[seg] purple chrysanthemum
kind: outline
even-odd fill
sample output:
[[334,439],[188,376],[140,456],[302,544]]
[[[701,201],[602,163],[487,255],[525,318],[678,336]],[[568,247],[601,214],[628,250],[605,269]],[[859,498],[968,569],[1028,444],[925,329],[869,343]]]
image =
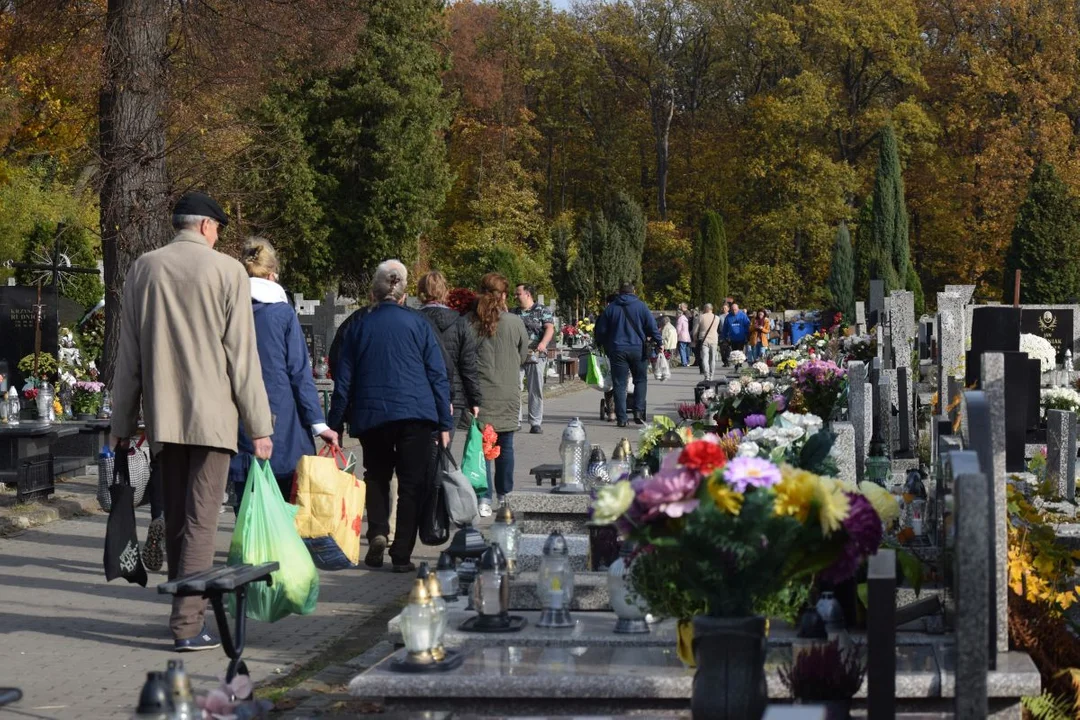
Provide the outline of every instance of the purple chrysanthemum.
[[776,405],[777,412],[784,412],[787,407],[787,400],[785,396],[781,394],[776,394],[771,398],[771,402]]
[[724,469],[724,479],[736,492],[744,492],[749,488],[769,487],[781,481],[781,473],[778,467],[767,460],[756,457],[739,457],[730,461]]
[[747,429],[762,428],[767,425],[767,417],[763,414],[753,414],[745,416],[743,423]]
[[850,505],[849,514],[842,524],[847,536],[847,540],[839,556],[831,566],[822,571],[820,579],[828,583],[839,583],[853,576],[866,556],[876,553],[881,543],[883,531],[882,522],[870,503],[861,493],[847,493]]

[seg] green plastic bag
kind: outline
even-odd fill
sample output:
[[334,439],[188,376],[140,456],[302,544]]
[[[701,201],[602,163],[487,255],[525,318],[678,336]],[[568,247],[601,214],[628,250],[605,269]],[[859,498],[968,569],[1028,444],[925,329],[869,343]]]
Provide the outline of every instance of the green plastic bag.
[[[273,623],[291,613],[306,615],[314,611],[319,594],[319,575],[309,552],[295,527],[296,507],[285,502],[268,464],[255,459],[251,464],[228,555],[228,565],[247,564],[255,565],[276,560],[281,567],[272,574],[272,585],[261,583],[248,585],[246,616],[251,619]],[[236,615],[234,594],[228,596],[230,613]]]
[[483,451],[483,438],[479,420],[470,424],[463,451],[460,469],[468,479],[474,490],[479,494],[484,494],[488,493],[487,466]]
[[587,385],[601,391],[605,392],[611,389],[611,382],[610,367],[607,358],[601,356],[595,353],[590,353],[585,381]]

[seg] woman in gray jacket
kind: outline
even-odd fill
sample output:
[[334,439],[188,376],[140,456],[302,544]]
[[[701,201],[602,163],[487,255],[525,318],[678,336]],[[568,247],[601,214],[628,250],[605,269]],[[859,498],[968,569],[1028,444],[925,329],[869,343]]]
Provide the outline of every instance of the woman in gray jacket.
[[489,273],[482,278],[476,309],[469,316],[478,336],[477,359],[481,400],[479,418],[481,424],[490,424],[497,433],[497,446],[501,449],[498,458],[488,465],[489,485],[487,496],[479,498],[479,514],[484,517],[490,516],[492,485],[500,503],[513,489],[514,455],[513,445],[514,433],[518,430],[521,399],[521,382],[519,371],[529,353],[529,338],[521,317],[508,312],[507,303],[509,284],[506,278],[496,273]]

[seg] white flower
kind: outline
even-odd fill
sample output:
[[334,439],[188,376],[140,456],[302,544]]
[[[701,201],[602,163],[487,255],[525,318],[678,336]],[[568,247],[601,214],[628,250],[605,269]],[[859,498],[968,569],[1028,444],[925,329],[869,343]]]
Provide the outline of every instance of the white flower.
[[760,361],[753,363],[753,370],[761,376],[764,377],[769,375],[770,369],[768,365],[765,362]]
[[756,395],[761,395],[764,391],[763,386],[761,382],[754,381],[747,384],[746,390],[749,394]]
[[765,393],[771,393],[774,389],[775,385],[771,382],[766,381],[762,383],[762,388]]
[[1070,410],[1074,412],[1080,411],[1080,393],[1070,388],[1064,387],[1045,389],[1041,391],[1041,399],[1043,408],[1047,409]]
[[819,348],[824,348],[826,344],[826,340],[821,340],[817,341],[816,346]]
[[733,396],[739,395],[742,391],[742,384],[738,381],[731,381],[727,387],[729,394]]
[[1041,360],[1041,372],[1047,372],[1054,369],[1056,365],[1056,352],[1050,342],[1046,339],[1033,334],[1029,334],[1025,333],[1020,336],[1020,350],[1028,354],[1029,358]]
[[736,457],[757,457],[760,452],[760,448],[754,441],[744,440],[738,447]]
[[744,353],[737,350],[733,351],[729,354],[729,362],[737,366],[745,363],[746,357]]

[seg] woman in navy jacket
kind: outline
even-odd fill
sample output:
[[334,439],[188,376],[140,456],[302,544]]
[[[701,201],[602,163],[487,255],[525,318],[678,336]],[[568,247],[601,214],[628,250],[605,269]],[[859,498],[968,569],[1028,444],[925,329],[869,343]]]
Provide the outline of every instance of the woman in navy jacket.
[[[314,382],[306,345],[296,312],[288,302],[284,289],[277,282],[279,265],[275,250],[266,240],[254,237],[246,243],[242,259],[250,277],[257,346],[264,381],[274,422],[273,453],[269,462],[285,501],[291,500],[294,471],[301,456],[316,454],[313,436],[318,435],[331,446],[338,444],[338,434],[326,425]],[[237,511],[253,454],[252,442],[241,426],[238,443],[238,452],[230,464],[230,477],[236,485]]]

